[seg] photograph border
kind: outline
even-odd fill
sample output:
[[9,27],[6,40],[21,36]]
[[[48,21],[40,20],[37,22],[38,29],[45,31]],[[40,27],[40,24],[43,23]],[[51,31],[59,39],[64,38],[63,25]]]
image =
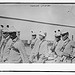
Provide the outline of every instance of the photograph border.
[[[0,6],[2,4],[6,5],[4,4],[9,4],[7,5],[11,4],[9,5],[14,4],[75,4],[75,2],[69,2],[71,3],[67,2],[0,2]],[[36,70],[38,71],[32,70],[0,70],[0,72],[60,72],[64,73],[62,72],[67,73],[65,72],[71,73],[75,73],[75,71],[64,71],[66,70],[62,71],[48,71]],[[62,65],[62,64],[61,63],[61,65]]]

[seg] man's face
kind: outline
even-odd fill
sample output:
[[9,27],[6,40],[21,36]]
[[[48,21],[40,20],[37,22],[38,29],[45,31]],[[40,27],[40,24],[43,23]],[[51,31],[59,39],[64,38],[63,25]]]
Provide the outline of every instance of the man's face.
[[13,39],[17,38],[16,37],[16,32],[11,32],[10,34],[10,38]]
[[64,35],[63,37],[62,35],[62,40],[65,41],[67,39],[68,35]]
[[5,37],[6,39],[9,35],[9,33],[5,32],[3,34],[4,39]]
[[44,36],[40,35],[39,34],[39,39],[42,40]]
[[62,34],[62,40],[64,41],[68,38],[68,34],[66,33],[64,34]]
[[35,39],[36,37],[36,35],[32,35],[32,39]]

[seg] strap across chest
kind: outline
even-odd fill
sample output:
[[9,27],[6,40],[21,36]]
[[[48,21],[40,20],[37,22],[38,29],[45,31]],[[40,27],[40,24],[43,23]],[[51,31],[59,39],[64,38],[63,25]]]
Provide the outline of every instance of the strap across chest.
[[14,47],[14,45],[17,41],[17,40],[13,42],[10,47],[10,51],[12,49],[17,52],[20,53],[18,49]]

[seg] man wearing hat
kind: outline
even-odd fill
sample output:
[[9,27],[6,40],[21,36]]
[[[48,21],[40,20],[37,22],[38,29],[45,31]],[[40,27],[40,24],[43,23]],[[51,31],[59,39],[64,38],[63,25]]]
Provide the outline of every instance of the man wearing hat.
[[8,28],[6,26],[2,25],[1,26],[2,34],[2,38],[0,44],[2,43],[3,39],[5,39],[8,35]]
[[31,48],[32,50],[37,40],[37,36],[35,32],[31,31],[32,34],[31,37],[32,35],[31,40]]
[[48,42],[46,40],[47,33],[45,33],[41,31],[39,33],[39,37],[40,41],[38,51],[37,58],[38,56],[38,62],[42,63],[46,61],[47,59],[49,50],[48,49]]
[[4,27],[3,25],[0,25],[0,42],[1,44],[2,36],[2,31]]
[[55,60],[57,61],[55,62],[61,62],[59,63],[66,62],[70,62],[72,61],[68,59],[66,60],[67,57],[70,58],[70,53],[72,56],[72,52],[73,50],[71,46],[73,46],[74,48],[75,44],[74,45],[75,42],[70,40],[69,37],[69,32],[63,30],[61,33],[61,41],[59,41],[59,42],[55,50],[55,51],[58,56]]
[[9,31],[10,39],[12,41],[10,47],[8,47],[9,43],[9,41],[7,44],[5,49],[4,50],[3,57],[3,61],[9,63],[21,63],[19,62],[28,63],[29,62],[27,57],[26,52],[24,45],[21,40],[17,38],[16,31],[14,27],[13,26],[9,28],[10,33]]
[[63,53],[63,49],[64,41],[62,38],[62,32],[60,30],[60,35],[61,39],[60,40],[57,44],[55,50],[55,54],[56,52],[57,58],[56,57],[55,62],[59,63],[64,62],[62,61],[66,58],[61,56],[64,54]]
[[9,39],[10,39],[9,34],[8,25],[6,26],[1,26],[3,27],[2,32],[2,39],[0,45],[0,47],[1,59],[3,56],[4,49]]
[[58,31],[55,35],[56,44],[55,47],[55,52],[59,57],[61,54],[60,48],[62,47],[63,41],[62,39],[61,41],[61,31],[59,29]]
[[55,33],[55,39],[52,47],[51,48],[52,52],[55,52],[55,49],[58,43],[61,39],[61,37],[60,33],[61,33],[59,29],[58,31],[54,31]]
[[73,55],[73,50],[75,47],[75,41],[74,41],[70,39],[69,38],[69,32],[67,31],[62,31],[61,37],[62,35],[62,40],[64,41],[63,46],[61,48],[62,53],[61,56],[65,56],[66,57],[66,61],[64,62],[73,62],[70,60],[67,59],[72,59],[72,58],[74,54]]
[[29,58],[30,62],[32,62],[32,63],[37,61],[37,58],[38,48],[40,41],[38,38],[37,39],[32,49],[31,48],[31,52]]
[[72,62],[71,59],[71,58],[73,55],[73,48],[75,48],[75,42],[74,41],[69,39],[69,32],[63,30],[61,34],[62,41],[59,43],[55,51],[56,51],[57,55],[61,58],[58,60],[61,60],[63,62]]
[[55,39],[52,47],[50,48],[51,52],[49,55],[48,59],[49,60],[45,62],[48,63],[60,62],[59,61],[59,59],[57,59],[57,55],[59,51],[58,51],[57,47],[58,49],[61,41],[61,32],[62,31],[58,30],[53,32],[55,32]]

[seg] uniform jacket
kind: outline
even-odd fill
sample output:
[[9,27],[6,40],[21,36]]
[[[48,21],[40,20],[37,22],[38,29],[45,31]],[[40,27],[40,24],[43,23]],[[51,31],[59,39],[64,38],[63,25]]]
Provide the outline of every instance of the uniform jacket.
[[[9,49],[10,47],[10,51],[9,54],[7,58],[8,62],[20,62],[18,61],[22,59],[23,63],[28,63],[29,62],[27,57],[26,52],[24,45],[21,40],[17,40],[14,44],[13,41],[11,45],[13,45],[8,48]],[[7,52],[7,51],[6,50],[6,52]]]
[[62,48],[64,42],[62,41],[64,40],[60,40],[57,45],[55,49],[56,54],[59,56],[63,55],[62,54],[61,48]]
[[[63,55],[72,55],[73,54],[73,50],[75,47],[75,41],[68,39],[65,41],[64,40],[64,45],[63,46],[67,43],[68,43],[65,47],[64,52],[63,50]],[[69,41],[68,42],[68,40],[69,40]]]

